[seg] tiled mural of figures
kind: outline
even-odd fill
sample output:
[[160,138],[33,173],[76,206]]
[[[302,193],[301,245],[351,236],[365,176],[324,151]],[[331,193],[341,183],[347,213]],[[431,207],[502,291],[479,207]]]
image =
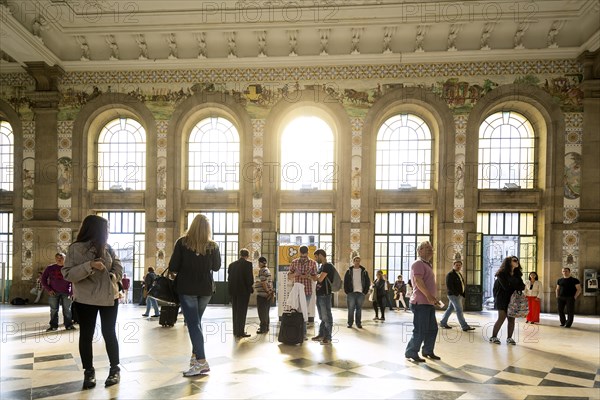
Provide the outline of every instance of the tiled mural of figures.
[[[166,120],[178,104],[196,93],[222,93],[231,96],[251,114],[252,118],[265,118],[271,106],[282,99],[293,102],[296,91],[316,89],[326,92],[326,98],[320,98],[315,101],[341,101],[351,117],[365,116],[369,108],[377,99],[394,89],[416,87],[427,89],[445,99],[451,109],[456,113],[468,112],[477,100],[495,87],[513,83],[532,85],[542,89],[555,97],[565,112],[582,111],[583,93],[579,87],[582,79],[582,66],[574,60],[528,60],[516,62],[507,61],[495,63],[480,62],[339,66],[324,67],[244,68],[186,70],[67,72],[61,79],[60,87],[61,95],[59,120],[75,119],[78,109],[101,94],[112,92],[126,93],[138,100],[146,103],[157,119]],[[0,96],[14,106],[24,120],[31,120],[33,116],[24,93],[33,88],[33,82],[24,72],[0,75]]]
[[72,194],[72,161],[70,157],[62,157],[57,161],[58,177],[57,175],[58,197],[61,199],[70,199]]
[[581,191],[581,154],[574,152],[570,152],[565,155],[564,190],[564,196],[568,199],[578,199]]

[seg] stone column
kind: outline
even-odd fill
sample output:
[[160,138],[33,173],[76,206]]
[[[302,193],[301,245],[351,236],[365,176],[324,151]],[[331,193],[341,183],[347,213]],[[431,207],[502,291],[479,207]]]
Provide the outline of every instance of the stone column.
[[[58,218],[58,199],[57,176],[58,142],[57,123],[59,94],[57,86],[57,81],[64,71],[58,66],[51,67],[42,62],[27,63],[27,71],[36,81],[36,92],[26,93],[32,105],[35,121],[35,161],[33,219],[23,222],[23,228],[31,228],[34,236],[32,249],[33,265],[33,276],[37,276],[37,271],[42,270],[48,265],[54,262],[54,255],[58,250],[58,229],[62,224]],[[26,285],[24,291],[31,285]],[[16,286],[21,282],[15,282]]]
[[[600,49],[592,53],[586,51],[579,58],[584,68],[584,80],[581,86],[584,93],[583,136],[581,175],[581,191],[580,206],[578,222],[572,226],[579,232],[579,257],[577,278],[581,281],[583,289],[583,271],[588,268],[592,268],[600,272],[600,207],[600,173],[600,119]],[[583,296],[576,306],[576,313],[589,314],[597,314],[600,309],[600,295],[596,296]]]

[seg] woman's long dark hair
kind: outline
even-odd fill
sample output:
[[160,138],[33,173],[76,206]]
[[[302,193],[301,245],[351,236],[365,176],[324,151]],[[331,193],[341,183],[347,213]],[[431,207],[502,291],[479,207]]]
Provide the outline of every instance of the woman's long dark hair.
[[83,220],[75,242],[90,242],[95,251],[96,257],[101,257],[104,253],[107,244],[108,236],[108,222],[105,218],[95,215],[88,215]]
[[510,275],[511,270],[512,266],[511,263],[513,259],[517,259],[518,265],[519,266],[515,268],[513,272],[513,276],[520,277],[522,277],[522,272],[520,263],[516,257],[514,256],[509,256],[504,259],[500,267],[496,273],[495,275],[496,277],[502,274]]

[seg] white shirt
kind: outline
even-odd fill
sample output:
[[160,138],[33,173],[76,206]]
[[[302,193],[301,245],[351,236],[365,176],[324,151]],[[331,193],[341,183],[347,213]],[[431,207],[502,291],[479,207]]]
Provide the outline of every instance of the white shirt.
[[540,298],[541,296],[541,285],[539,281],[534,281],[533,286],[530,290],[531,285],[531,281],[526,281],[525,284],[526,285],[525,290],[525,295],[527,296]]
[[358,292],[362,293],[363,290],[362,285],[362,272],[360,268],[354,268],[353,266],[352,271],[353,291],[354,292]]

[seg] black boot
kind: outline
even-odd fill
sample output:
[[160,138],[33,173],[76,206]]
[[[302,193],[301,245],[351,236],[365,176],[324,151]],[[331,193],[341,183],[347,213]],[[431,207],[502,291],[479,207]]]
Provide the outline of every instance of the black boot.
[[111,367],[109,372],[109,376],[107,378],[105,382],[105,387],[109,387],[118,384],[120,381],[120,371],[119,367]]
[[94,368],[90,368],[92,369],[85,369],[84,374],[83,389],[90,389],[95,387],[96,385],[95,371]]

